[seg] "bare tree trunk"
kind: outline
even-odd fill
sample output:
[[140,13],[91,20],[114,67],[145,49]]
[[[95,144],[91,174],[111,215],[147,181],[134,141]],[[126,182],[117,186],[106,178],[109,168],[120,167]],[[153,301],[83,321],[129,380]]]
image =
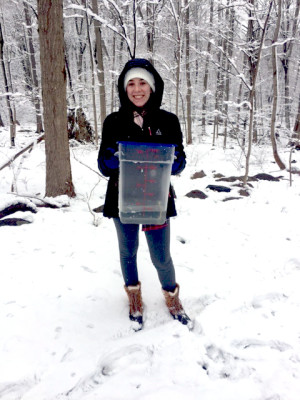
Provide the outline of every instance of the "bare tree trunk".
[[42,116],[40,99],[39,92],[39,86],[37,74],[37,69],[36,65],[35,52],[33,42],[32,28],[31,27],[32,23],[30,15],[29,7],[28,3],[25,1],[23,2],[26,25],[28,41],[29,55],[30,67],[30,71],[32,86],[32,94],[36,117],[36,132],[39,133],[43,132]]
[[298,105],[298,110],[295,122],[294,129],[294,137],[299,140],[300,140],[300,96],[299,94]]
[[136,10],[137,6],[136,4],[136,0],[132,0],[133,14],[133,32],[134,36],[133,41],[133,58],[137,57],[136,56],[137,38],[137,32],[136,15]]
[[232,58],[233,52],[233,48],[234,26],[235,14],[234,7],[229,7],[229,0],[227,0],[227,5],[228,7],[226,11],[226,18],[228,26],[228,31],[226,35],[227,37],[227,57],[228,55],[227,62],[225,88],[225,101],[224,110],[225,118],[224,131],[224,135],[223,148],[225,149],[227,145],[228,121],[228,105],[230,97],[230,80],[231,64],[228,60]]
[[254,110],[254,106],[256,87],[256,81],[258,74],[260,64],[262,49],[263,45],[268,22],[273,4],[273,0],[271,0],[269,4],[269,8],[268,13],[265,20],[261,38],[259,48],[257,54],[257,59],[256,64],[254,68],[252,78],[250,94],[249,102],[250,104],[250,119],[249,123],[248,142],[248,150],[246,156],[246,161],[245,174],[243,180],[243,184],[246,185],[248,178],[249,174],[250,158],[252,150],[253,132]]
[[[281,57],[281,62],[283,67],[284,73],[284,91],[285,89],[284,98],[285,107],[284,112],[285,118],[285,122],[287,129],[290,129],[290,113],[291,109],[290,88],[290,79],[289,74],[290,70],[289,65],[293,47],[294,39],[296,35],[298,27],[298,21],[300,9],[300,0],[297,0],[296,3],[295,15],[293,21],[292,31],[290,36],[292,40],[285,41],[283,45],[283,54]],[[290,23],[292,19],[289,12],[291,2],[285,2],[286,8],[285,7],[286,15],[286,24],[284,28],[286,32],[284,37],[288,36],[290,32]]]
[[[228,46],[229,44],[227,38],[226,25],[223,29],[226,31],[221,33],[222,40],[221,38],[222,45],[219,47],[222,47],[221,62],[221,66],[219,86],[219,92],[218,96],[219,98],[218,103],[219,101],[219,107],[223,129],[223,146],[225,149],[227,137],[227,114],[228,106],[226,102],[226,84],[228,76],[226,69],[228,64],[227,60],[228,52]],[[229,8],[226,8],[225,14],[226,16]],[[226,24],[227,24],[226,17],[225,17]],[[222,19],[224,18],[222,15]]]
[[13,147],[15,146],[16,126],[16,122],[14,116],[11,100],[9,92],[9,86],[7,74],[5,65],[4,56],[4,41],[1,22],[0,23],[0,60],[3,74],[5,90],[6,90],[6,100],[9,118],[10,128],[10,138],[11,146]]
[[186,96],[187,108],[187,131],[186,140],[187,144],[192,144],[192,104],[191,106],[192,98],[192,89],[190,71],[190,32],[189,27],[190,17],[190,13],[188,0],[185,0],[186,15],[185,18],[185,26],[186,48],[186,72],[187,92]]
[[66,71],[68,79],[69,88],[70,92],[70,96],[72,103],[72,105],[70,105],[70,101],[68,101],[68,107],[71,108],[76,108],[76,101],[75,94],[73,88],[73,83],[71,73],[69,66],[68,55],[66,47],[65,48],[65,61]]
[[[113,39],[112,54],[112,71],[115,71],[116,65],[116,35],[113,35]],[[114,110],[115,94],[115,85],[111,85],[111,106],[110,110],[111,114]],[[111,79],[112,83],[114,81],[114,77],[112,76],[111,75]]]
[[154,4],[149,4],[151,3],[147,2],[146,7],[146,16],[147,20],[146,24],[147,44],[147,52],[149,61],[153,63],[154,45],[155,22],[154,13]]
[[44,111],[45,136],[46,158],[46,196],[53,197],[66,194],[71,197],[75,196],[74,186],[73,188],[71,169],[67,127],[66,75],[65,67],[64,46],[63,19],[63,0],[57,0],[53,3],[48,0],[38,0],[38,15],[41,65],[42,92]]
[[259,29],[255,29],[254,25],[255,11],[255,0],[248,0],[249,4],[249,13],[247,33],[248,45],[248,51],[246,52],[248,56],[249,70],[249,76],[250,86],[253,90],[249,92],[249,101],[251,109],[249,119],[251,120],[252,115],[252,121],[249,121],[249,126],[251,122],[251,140],[250,147],[251,149],[252,142],[257,143],[257,132],[255,129],[255,121],[254,119],[256,107],[256,97],[255,93],[254,82],[256,81],[258,72],[257,67],[257,61],[260,56],[259,56],[257,48],[257,43],[259,43]]
[[181,63],[182,42],[181,33],[180,18],[179,14],[181,13],[181,0],[177,0],[177,10],[176,8],[173,0],[170,0],[171,12],[175,22],[176,36],[176,40],[175,59],[177,63],[176,70],[176,78],[175,76],[176,84],[176,102],[175,111],[176,115],[179,115],[179,105],[180,89],[180,85]]
[[145,16],[143,15],[142,8],[143,2],[137,2],[137,11],[141,19],[143,20],[145,28],[146,39],[147,59],[153,64],[155,63],[154,54],[155,37],[156,31],[156,21],[158,21],[158,15],[162,10],[165,4],[165,1],[154,2],[150,1],[146,1],[145,8]]
[[[242,109],[240,105],[245,94],[243,90],[244,82],[241,80],[240,82],[237,101],[238,106],[237,109],[237,114],[236,121],[238,133],[239,132],[241,127],[243,133],[242,138],[242,147],[244,148],[245,145],[246,129],[245,130],[247,118],[246,115],[244,116],[242,110],[247,107],[243,104]],[[243,58],[243,66],[242,70],[243,74],[246,69],[247,63],[247,58],[246,53],[244,53]],[[248,111],[247,114],[248,116]],[[241,116],[242,113],[242,118]]]
[[[100,22],[94,18],[94,26],[96,41],[96,46],[97,68],[97,73],[99,85],[100,109],[100,124],[102,124],[106,116],[106,104],[105,81],[104,70],[103,53],[102,42],[101,29]],[[98,15],[98,5],[97,0],[92,0],[92,8],[94,14]]]
[[92,45],[90,35],[89,24],[87,8],[88,8],[88,0],[86,0],[86,5],[85,3],[86,9],[86,17],[87,35],[89,48],[92,78],[92,94],[93,110],[94,120],[95,138],[95,142],[97,145],[99,139],[98,134],[97,113],[96,105],[95,88],[95,84],[96,84],[95,80],[95,76],[96,72],[95,69],[95,65],[93,56]]
[[[215,102],[214,119],[213,140],[213,146],[215,145],[215,141],[218,137],[219,131],[219,125],[221,112],[221,108],[223,93],[222,86],[223,84],[222,79],[223,81],[223,76],[221,70],[221,68],[218,68],[217,73],[216,81]],[[218,50],[217,59],[217,63],[220,65],[222,61],[222,52]],[[218,46],[220,49],[223,45],[223,40],[219,39]],[[221,11],[218,11],[217,16],[218,14],[218,26],[219,26],[221,18],[220,19]],[[220,30],[218,28],[219,38],[222,37]]]
[[[74,19],[76,31],[79,38],[79,52],[77,56],[77,71],[80,90],[79,88],[78,93],[78,103],[80,107],[83,107],[83,91],[84,81],[83,64],[84,54],[87,46],[85,40],[80,38],[83,36],[84,24],[84,19],[82,18],[75,17],[75,21]],[[81,0],[81,5],[84,5],[85,0]]]
[[181,40],[179,37],[179,41],[177,45],[176,56],[177,65],[176,70],[176,104],[175,109],[176,115],[179,115],[179,105],[180,87],[180,83],[181,65]]
[[285,169],[285,165],[281,160],[277,150],[277,146],[275,134],[276,117],[277,107],[278,93],[277,70],[277,49],[276,44],[278,37],[281,21],[281,13],[282,7],[281,0],[278,0],[278,11],[277,22],[274,34],[272,50],[272,57],[273,79],[273,103],[271,119],[271,140],[274,158],[277,164],[281,170]]
[[202,134],[206,134],[206,121],[207,103],[208,89],[209,67],[209,63],[211,51],[211,41],[213,22],[214,2],[215,1],[211,0],[210,7],[210,13],[209,30],[207,48],[207,54],[205,62],[204,71],[203,93],[202,98],[202,116],[201,120],[202,130]]
[[284,77],[284,93],[285,111],[284,113],[285,117],[285,121],[286,127],[289,131],[290,127],[290,105],[289,82],[289,60],[288,58],[284,60],[283,59],[282,65],[283,63]]

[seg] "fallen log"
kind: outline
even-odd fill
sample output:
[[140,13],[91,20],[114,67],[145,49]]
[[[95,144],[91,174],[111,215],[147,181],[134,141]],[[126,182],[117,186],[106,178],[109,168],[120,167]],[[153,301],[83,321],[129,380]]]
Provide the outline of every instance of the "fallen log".
[[27,220],[19,218],[6,218],[2,220],[0,220],[0,227],[3,226],[18,226],[26,224],[30,224],[31,222]]
[[19,200],[15,202],[4,206],[4,208],[0,209],[0,219],[1,219],[18,211],[20,211],[24,212],[29,211],[33,213],[37,213],[37,211],[36,206],[28,201],[25,201]]
[[23,194],[19,194],[11,192],[10,195],[19,197],[24,199],[29,199],[29,201],[33,203],[36,206],[41,208],[42,207],[55,209],[69,207],[70,203],[69,202],[69,198],[65,195],[59,196],[55,198],[50,198],[48,197],[42,198],[35,196]]

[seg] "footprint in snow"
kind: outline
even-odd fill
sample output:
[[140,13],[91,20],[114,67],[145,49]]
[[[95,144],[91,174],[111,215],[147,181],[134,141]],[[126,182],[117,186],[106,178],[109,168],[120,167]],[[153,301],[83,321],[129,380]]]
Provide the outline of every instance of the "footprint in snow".
[[146,367],[150,364],[153,353],[150,349],[144,346],[140,345],[131,345],[120,349],[112,351],[106,354],[102,359],[99,364],[99,369],[103,376],[111,376],[116,374],[124,370],[129,365],[133,365],[139,368],[145,363]]
[[4,398],[11,399],[19,399],[23,398],[23,396],[38,383],[38,381],[35,375],[35,379],[24,379],[19,381],[13,382],[5,382],[0,384],[0,399],[6,399]]
[[118,374],[127,373],[129,368],[138,370],[139,374],[147,371],[151,363],[152,351],[146,347],[141,345],[130,345],[119,349],[107,352],[101,359],[97,367],[93,372],[82,379],[73,387],[63,395],[71,399],[74,394],[77,400],[79,393],[85,393],[92,390],[99,385],[103,384],[105,379]]

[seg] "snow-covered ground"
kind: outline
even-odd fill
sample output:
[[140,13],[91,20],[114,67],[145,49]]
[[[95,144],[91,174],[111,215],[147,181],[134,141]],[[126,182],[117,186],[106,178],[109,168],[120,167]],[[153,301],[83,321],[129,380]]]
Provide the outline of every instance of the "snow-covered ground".
[[[219,193],[206,189],[207,185],[216,183],[214,174],[221,173],[226,176],[242,175],[244,161],[240,147],[233,142],[224,152],[221,141],[214,149],[208,136],[202,143],[186,147],[188,165],[180,177],[171,177],[177,194],[178,217],[172,220],[172,254],[181,290],[181,298],[187,312],[195,321],[195,329],[191,331],[171,319],[165,306],[155,269],[151,264],[144,236],[140,234],[139,269],[146,311],[144,329],[136,334],[130,331],[127,300],[120,271],[116,237],[112,221],[97,214],[98,226],[93,225],[94,217],[89,210],[103,204],[107,181],[97,175],[97,149],[91,145],[72,147],[72,169],[77,198],[70,200],[70,207],[56,209],[38,208],[37,214],[21,213],[17,215],[32,220],[30,225],[0,227],[1,262],[0,269],[0,400],[166,400],[299,400],[300,389],[300,176],[294,175],[291,187],[288,172],[280,171],[272,159],[271,148],[254,148],[250,175],[263,172],[284,177],[280,182],[254,181],[250,196],[224,202],[224,198],[238,195],[238,188],[229,183],[216,182],[232,188],[232,193]],[[45,171],[44,144],[40,142],[22,162],[18,158],[12,167],[0,171],[0,207],[15,197],[9,194],[13,180],[20,195],[43,196]],[[10,149],[8,134],[3,128],[0,132],[0,165],[32,139],[32,132],[18,132],[16,149]],[[189,198],[184,195],[194,189],[200,189],[209,196],[204,200]],[[207,177],[191,180],[192,173],[203,170]],[[294,166],[299,168],[300,152],[293,154]],[[289,151],[280,149],[281,157],[288,163]]]

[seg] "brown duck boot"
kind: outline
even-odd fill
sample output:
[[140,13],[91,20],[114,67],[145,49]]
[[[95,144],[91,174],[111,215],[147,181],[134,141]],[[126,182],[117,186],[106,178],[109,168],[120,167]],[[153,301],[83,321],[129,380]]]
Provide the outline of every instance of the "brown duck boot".
[[193,323],[185,312],[179,298],[179,286],[177,283],[175,288],[174,292],[173,292],[162,290],[165,298],[166,304],[172,317],[180,322],[184,325],[187,325],[189,329],[193,329]]
[[141,330],[143,326],[143,307],[141,289],[141,284],[140,282],[135,286],[124,286],[126,292],[129,300],[129,317],[131,321],[135,322],[133,329],[136,331]]

